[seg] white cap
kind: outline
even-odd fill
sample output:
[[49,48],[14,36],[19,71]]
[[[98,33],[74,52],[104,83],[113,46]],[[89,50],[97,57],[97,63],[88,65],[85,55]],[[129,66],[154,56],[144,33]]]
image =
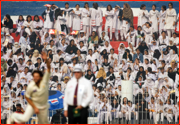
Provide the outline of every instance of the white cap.
[[84,72],[81,70],[83,70],[82,66],[80,64],[76,64],[74,68],[74,71],[72,72]]

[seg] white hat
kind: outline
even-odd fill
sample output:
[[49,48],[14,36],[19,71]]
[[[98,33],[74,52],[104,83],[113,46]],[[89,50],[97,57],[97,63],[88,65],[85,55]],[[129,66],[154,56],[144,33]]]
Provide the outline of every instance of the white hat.
[[74,68],[73,72],[83,72],[82,69],[83,69],[81,65],[77,64],[76,64]]

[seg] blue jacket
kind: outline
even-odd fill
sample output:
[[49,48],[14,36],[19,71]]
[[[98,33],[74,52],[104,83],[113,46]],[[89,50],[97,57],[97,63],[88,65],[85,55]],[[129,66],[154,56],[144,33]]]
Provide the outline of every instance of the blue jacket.
[[[143,62],[143,54],[141,52],[139,55],[139,59],[141,62],[142,64]],[[134,54],[133,57],[133,64],[135,60],[137,58],[138,58],[137,54]]]
[[[54,15],[54,13],[51,9],[49,14],[50,18],[50,21],[53,22],[54,22],[53,13]],[[42,19],[43,17],[44,21],[47,19],[44,19],[44,16],[46,16],[46,12],[45,10],[42,14]]]

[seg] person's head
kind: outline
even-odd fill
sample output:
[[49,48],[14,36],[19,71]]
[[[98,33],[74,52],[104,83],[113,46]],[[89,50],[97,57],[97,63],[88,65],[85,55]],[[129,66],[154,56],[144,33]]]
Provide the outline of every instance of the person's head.
[[93,8],[97,10],[98,8],[98,3],[93,3]]
[[113,104],[117,104],[117,100],[115,98],[113,101]]
[[75,65],[74,69],[73,73],[74,71],[74,75],[76,79],[80,79],[83,75],[82,69],[83,69],[81,65],[77,64],[78,65]]
[[35,15],[34,18],[35,21],[38,22],[40,21],[38,20],[40,20],[38,15]]
[[28,22],[32,21],[32,18],[29,14],[26,18],[27,23]]
[[97,87],[94,83],[92,87],[94,91],[98,88]]
[[60,58],[59,60],[60,64],[63,64],[64,62],[64,58]]
[[80,5],[79,4],[75,4],[77,5],[75,6],[78,11],[80,7]]
[[148,55],[148,50],[146,48],[144,51],[144,55]]
[[146,57],[145,62],[145,64],[149,64],[149,61]]
[[10,67],[11,66],[13,62],[12,63],[12,59],[9,59],[7,63]]
[[138,31],[141,31],[142,29],[141,25],[140,27],[139,25],[137,28]]
[[145,23],[147,28],[151,27],[151,24],[148,22]]
[[74,40],[72,40],[74,39],[70,40],[70,45],[73,46],[74,44]]
[[90,75],[92,74],[91,70],[87,70],[87,74]]
[[10,81],[14,81],[14,76],[10,76]]
[[24,90],[28,89],[27,88],[27,84],[24,84]]
[[112,6],[109,4],[107,7],[107,11],[111,11],[112,10]]
[[58,67],[56,67],[54,68],[56,73],[58,72]]
[[127,70],[128,73],[132,73],[130,72],[132,71],[130,67],[128,67]]
[[25,67],[24,72],[27,73],[28,73],[29,69],[28,67]]
[[142,81],[142,76],[139,76],[138,79],[138,81]]
[[92,55],[92,49],[89,49],[88,51],[89,55]]
[[84,8],[89,8],[89,6],[88,2],[85,2],[84,4]]
[[88,60],[87,63],[89,65],[91,65],[91,60]]
[[161,34],[163,37],[166,37],[166,32],[164,31],[162,31]]
[[113,73],[113,67],[109,67],[109,72],[112,73]]
[[134,26],[130,26],[130,31],[133,31],[134,30]]
[[5,82],[6,80],[5,76],[2,76],[1,79],[2,82]]
[[173,8],[173,3],[171,1],[168,5],[170,9]]
[[136,65],[137,64],[141,61],[137,58],[135,60]]
[[69,3],[67,1],[65,4],[65,8],[68,9],[69,7]]
[[34,70],[32,74],[33,78],[33,79],[37,86],[38,83],[39,84],[42,79],[43,75],[42,71],[38,70],[35,70],[35,72]]
[[52,11],[53,10],[56,8],[55,4],[51,4]]
[[78,48],[77,53],[78,56],[79,54],[80,56],[81,52]]
[[138,54],[140,54],[140,51],[138,47],[136,50],[137,55]]
[[114,54],[114,49],[112,49],[114,48],[110,49],[110,53],[113,54]]
[[118,90],[121,91],[121,85],[118,85]]
[[161,63],[161,64],[164,68],[165,64],[165,60],[162,60]]
[[65,78],[64,76],[64,81],[66,84],[69,80],[69,77],[67,76]]
[[132,106],[132,102],[130,101],[128,101],[128,106],[131,107]]
[[92,35],[93,37],[96,36],[96,32],[94,31],[92,31]]
[[108,58],[104,58],[104,63],[108,63]]
[[24,21],[24,19],[22,15],[19,15],[18,22],[20,21]]
[[16,110],[17,112],[21,112],[21,107],[22,109],[21,104],[16,104]]
[[109,43],[108,41],[105,41],[105,46],[108,47]]
[[59,48],[57,51],[58,56],[59,55],[63,54],[62,53],[62,52]]
[[45,34],[45,38],[49,37],[49,33],[47,31]]
[[123,104],[127,104],[128,100],[125,96],[123,99]]
[[145,10],[146,9],[146,5],[144,4],[142,4],[140,8],[141,10]]
[[11,18],[9,14],[6,14],[5,16],[6,20],[10,20]]
[[106,34],[106,32],[104,30],[102,33],[103,38]]
[[171,100],[169,98],[167,101],[168,106],[169,105],[171,105]]
[[29,37],[27,36],[29,35],[25,32],[24,31],[22,36],[25,38]]
[[19,58],[19,63],[22,64],[23,64],[23,59],[21,58]]
[[128,8],[128,3],[124,3],[123,6],[124,9]]
[[146,44],[143,40],[141,43],[141,46],[145,46]]
[[164,67],[161,67],[160,69],[161,73],[164,73]]
[[103,98],[105,99],[103,100],[106,105],[107,102],[107,98]]
[[166,6],[164,5],[162,5],[161,8],[162,11],[165,11],[166,10]]
[[158,39],[158,35],[155,31],[152,36],[153,38],[153,40],[157,40]]
[[84,42],[82,41],[79,42],[81,48],[82,47],[84,46]]
[[41,58],[39,57],[38,56],[37,61],[38,64],[41,63]]
[[54,45],[54,41],[52,40],[50,40],[50,45],[53,46]]
[[177,35],[174,31],[173,36],[174,39],[175,37],[176,39]]
[[156,9],[156,5],[154,3],[152,6],[152,10],[155,10]]
[[154,97],[151,97],[151,103],[154,103]]
[[144,69],[141,65],[139,68],[140,73],[141,72],[145,71],[144,70]]

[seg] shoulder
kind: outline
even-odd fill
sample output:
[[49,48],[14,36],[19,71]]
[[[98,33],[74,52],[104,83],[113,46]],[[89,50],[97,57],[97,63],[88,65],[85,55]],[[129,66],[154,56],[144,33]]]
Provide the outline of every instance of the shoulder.
[[87,84],[91,84],[90,80],[86,79],[83,75],[82,80],[83,82]]

